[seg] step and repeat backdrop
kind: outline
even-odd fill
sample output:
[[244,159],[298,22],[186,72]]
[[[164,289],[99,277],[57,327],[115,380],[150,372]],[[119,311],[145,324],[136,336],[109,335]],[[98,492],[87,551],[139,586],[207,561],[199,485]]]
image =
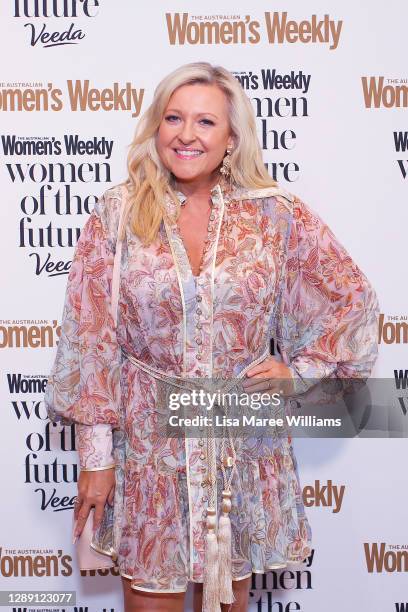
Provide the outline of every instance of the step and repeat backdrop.
[[[75,244],[99,194],[126,177],[126,154],[135,128],[161,78],[181,64],[200,60],[222,65],[234,73],[253,104],[265,162],[271,175],[286,189],[298,195],[323,217],[373,284],[380,300],[379,355],[373,376],[394,381],[396,396],[391,409],[400,420],[407,419],[408,305],[405,276],[407,211],[408,131],[407,3],[403,0],[339,3],[332,0],[232,2],[161,0],[145,4],[125,0],[2,0],[0,8],[0,178],[1,182],[0,229],[1,269],[0,339],[1,462],[0,591],[76,590],[77,611],[123,611],[121,582],[116,569],[79,572],[71,539],[72,513],[78,475],[74,428],[50,424],[42,398],[58,342],[65,287]],[[250,610],[268,612],[370,610],[374,612],[408,611],[407,440],[396,432],[345,439],[294,439],[306,509],[313,533],[313,551],[304,563],[253,576]],[[38,606],[16,599],[8,608],[36,610]],[[192,610],[192,584],[186,598],[186,610]]]

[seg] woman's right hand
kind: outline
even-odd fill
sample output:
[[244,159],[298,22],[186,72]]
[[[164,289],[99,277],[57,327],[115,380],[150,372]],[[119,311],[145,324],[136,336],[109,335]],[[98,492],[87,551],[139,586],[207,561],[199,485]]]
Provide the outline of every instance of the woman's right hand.
[[95,508],[93,520],[93,530],[98,529],[103,517],[104,507],[107,501],[111,505],[113,505],[115,485],[115,468],[109,468],[105,470],[87,471],[81,471],[78,482],[78,493],[74,508],[74,519],[76,523],[73,535],[75,542],[77,536],[79,537],[84,527],[91,509],[94,505]]

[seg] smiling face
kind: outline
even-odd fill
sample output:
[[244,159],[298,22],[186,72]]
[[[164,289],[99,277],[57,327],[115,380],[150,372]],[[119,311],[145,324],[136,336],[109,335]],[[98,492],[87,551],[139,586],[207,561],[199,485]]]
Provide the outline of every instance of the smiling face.
[[168,170],[174,174],[180,186],[185,183],[191,186],[212,186],[219,176],[218,168],[222,161],[227,148],[233,148],[233,140],[230,128],[228,112],[228,103],[226,95],[217,85],[201,84],[190,84],[182,86],[175,90],[170,98],[162,118],[156,138],[156,147],[162,162]]

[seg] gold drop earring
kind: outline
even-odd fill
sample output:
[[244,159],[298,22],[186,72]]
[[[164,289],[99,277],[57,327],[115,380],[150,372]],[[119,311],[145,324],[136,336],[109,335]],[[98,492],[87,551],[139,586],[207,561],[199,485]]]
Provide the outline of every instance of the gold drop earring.
[[226,151],[226,155],[224,156],[222,164],[220,170],[221,174],[223,175],[225,179],[231,179],[231,156],[232,148],[228,147]]

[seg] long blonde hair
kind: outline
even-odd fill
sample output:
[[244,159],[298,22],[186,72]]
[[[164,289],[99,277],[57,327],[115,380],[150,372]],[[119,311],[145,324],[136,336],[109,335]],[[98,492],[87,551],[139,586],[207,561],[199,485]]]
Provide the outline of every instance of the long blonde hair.
[[189,84],[216,84],[226,94],[229,106],[229,117],[231,130],[235,144],[231,157],[231,178],[234,185],[239,187],[258,188],[278,185],[268,173],[264,165],[256,131],[255,116],[250,102],[237,79],[229,72],[221,66],[214,66],[207,62],[194,62],[182,66],[172,72],[161,81],[155,90],[152,102],[139,121],[130,147],[127,159],[128,179],[124,182],[129,192],[126,217],[131,214],[131,229],[141,240],[144,245],[148,245],[155,240],[165,212],[164,199],[167,193],[178,205],[178,200],[173,188],[171,174],[161,161],[156,148],[155,139],[170,97],[177,88]]

